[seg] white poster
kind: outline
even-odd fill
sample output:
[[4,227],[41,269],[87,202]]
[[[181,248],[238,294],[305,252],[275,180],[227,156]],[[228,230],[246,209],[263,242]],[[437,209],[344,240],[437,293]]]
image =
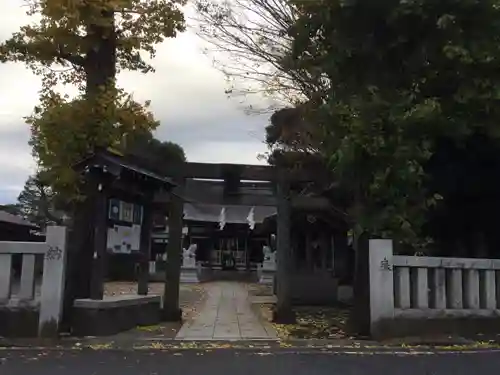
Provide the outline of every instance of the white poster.
[[121,249],[121,245],[118,236],[117,230],[115,226],[111,228],[108,228],[107,239],[107,247],[108,251],[115,252],[119,252]]
[[118,230],[118,235],[120,239],[121,245],[121,249],[120,253],[124,254],[128,254],[131,252],[132,248],[132,232],[131,227],[125,226],[117,226]]
[[114,227],[108,228],[107,245],[107,250],[117,254],[129,254],[133,251],[140,251],[140,245],[141,227],[140,225],[124,226],[115,225]]

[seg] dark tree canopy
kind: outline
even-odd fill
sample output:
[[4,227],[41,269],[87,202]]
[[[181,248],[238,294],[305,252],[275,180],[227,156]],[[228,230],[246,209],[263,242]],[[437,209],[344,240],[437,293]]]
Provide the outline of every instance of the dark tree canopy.
[[494,143],[498,142],[500,110],[497,104],[500,73],[500,46],[498,42],[500,29],[500,9],[496,0],[481,1],[455,0],[433,1],[429,0],[405,1],[388,0],[379,2],[364,0],[351,1],[291,0],[300,15],[291,30],[293,60],[298,68],[306,70],[323,82],[309,98],[305,119],[316,127],[315,134],[319,135],[314,144],[327,159],[337,179],[352,191],[349,214],[363,229],[383,235],[409,239],[418,237],[427,211],[442,199],[441,193],[427,189],[425,168],[438,147],[438,140],[445,138],[461,144],[474,133],[482,134]]
[[147,132],[136,135],[132,141],[127,144],[125,152],[126,154],[136,158],[140,161],[143,166],[159,174],[164,174],[164,165],[179,163],[187,160],[183,149],[179,144],[167,141],[161,141],[153,137],[151,133]]
[[500,198],[498,194],[500,187],[500,143],[495,139],[479,134],[473,134],[460,143],[456,142],[449,138],[440,139],[435,153],[426,166],[425,170],[429,177],[427,187],[430,192],[436,192],[444,197],[438,204],[429,211],[424,229],[424,233],[434,239],[436,243],[432,252],[439,255],[473,257],[500,257],[500,238],[497,224],[500,220]]
[[57,196],[52,190],[48,184],[43,181],[39,174],[30,176],[26,182],[23,189],[18,197],[18,205],[20,208],[21,215],[27,220],[38,225],[40,228],[44,228],[48,225],[58,225],[62,224],[62,212],[57,210]]
[[[44,228],[48,225],[62,225],[64,213],[71,209],[66,198],[61,192],[54,192],[47,181],[43,173],[37,173],[27,179],[23,189],[19,195],[16,204],[4,205],[0,205],[0,209],[13,214],[21,216],[27,220],[38,225],[39,227]],[[125,157],[129,157],[134,161],[139,162],[140,166],[160,174],[164,171],[163,166],[184,161],[185,157],[184,151],[180,145],[170,142],[163,142],[156,139],[148,132],[144,132],[137,136],[126,148],[125,153]]]

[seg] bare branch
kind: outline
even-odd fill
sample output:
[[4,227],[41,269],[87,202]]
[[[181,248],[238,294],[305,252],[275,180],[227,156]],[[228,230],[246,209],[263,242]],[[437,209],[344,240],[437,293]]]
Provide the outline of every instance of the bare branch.
[[196,0],[197,15],[195,19],[198,35],[211,45],[205,53],[214,56],[214,65],[224,73],[233,86],[229,91],[234,94],[265,94],[285,104],[295,104],[309,98],[312,92],[317,90],[318,80],[307,72],[295,68],[290,60],[292,40],[289,35],[289,30],[294,24],[297,18],[296,9],[285,0]]

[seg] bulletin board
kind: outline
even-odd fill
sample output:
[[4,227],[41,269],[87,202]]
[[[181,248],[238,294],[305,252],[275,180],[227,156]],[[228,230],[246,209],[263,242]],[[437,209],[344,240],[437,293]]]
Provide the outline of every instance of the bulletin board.
[[140,250],[141,227],[143,219],[143,206],[117,199],[109,199],[108,219],[107,250],[116,254],[130,254]]

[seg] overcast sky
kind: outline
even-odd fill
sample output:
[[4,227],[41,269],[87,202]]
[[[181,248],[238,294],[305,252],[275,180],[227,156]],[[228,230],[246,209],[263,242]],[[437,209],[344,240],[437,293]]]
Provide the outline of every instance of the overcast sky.
[[[176,142],[183,146],[189,161],[246,163],[251,164],[261,164],[257,156],[266,150],[263,140],[265,127],[268,121],[268,115],[246,115],[242,109],[241,99],[228,99],[224,92],[227,87],[223,75],[212,67],[211,61],[201,51],[203,44],[192,32],[188,31],[174,39],[169,40],[158,47],[157,57],[154,61],[156,72],[145,76],[140,74],[125,72],[119,78],[119,84],[140,100],[151,99],[153,112],[161,124],[156,134],[157,138]],[[35,167],[28,144],[29,136],[29,127],[23,122],[23,117],[30,114],[37,101],[37,92],[40,84],[38,79],[21,64],[8,63],[0,65],[0,204],[14,202],[26,179]],[[23,0],[1,1],[0,8],[2,19],[0,26],[0,40],[6,39],[22,25],[30,23],[21,6]]]

